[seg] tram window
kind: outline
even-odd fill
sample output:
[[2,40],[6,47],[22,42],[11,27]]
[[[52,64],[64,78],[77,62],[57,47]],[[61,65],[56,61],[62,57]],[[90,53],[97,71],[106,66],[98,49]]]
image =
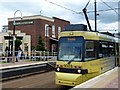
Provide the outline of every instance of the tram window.
[[99,55],[102,55],[102,57],[108,57],[109,56],[108,51],[108,42],[100,42],[100,50]]
[[109,50],[108,48],[109,52],[109,56],[114,56],[115,54],[115,52],[114,49],[115,51],[114,47],[114,43],[109,43]]
[[90,60],[95,59],[95,52],[94,41],[86,41],[85,46],[86,50],[85,55],[85,61],[86,61]]

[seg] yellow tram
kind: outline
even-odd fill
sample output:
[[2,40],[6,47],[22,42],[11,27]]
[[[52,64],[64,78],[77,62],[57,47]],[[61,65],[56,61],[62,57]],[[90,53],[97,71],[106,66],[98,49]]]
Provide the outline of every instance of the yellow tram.
[[[60,85],[71,86],[75,86],[85,81],[94,77],[111,69],[118,65],[120,60],[119,51],[120,49],[119,42],[118,38],[113,37],[113,36],[102,34],[98,32],[92,32],[85,30],[80,30],[73,28],[68,28],[68,30],[61,32],[59,36],[59,43],[58,56],[56,64],[56,84]],[[83,25],[82,27],[84,27]]]

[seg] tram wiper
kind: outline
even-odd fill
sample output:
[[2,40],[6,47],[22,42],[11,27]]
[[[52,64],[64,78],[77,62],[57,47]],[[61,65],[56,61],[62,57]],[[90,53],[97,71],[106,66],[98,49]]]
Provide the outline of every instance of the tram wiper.
[[75,58],[74,56],[72,59],[68,61],[68,65],[69,64],[73,61],[74,61],[74,57]]

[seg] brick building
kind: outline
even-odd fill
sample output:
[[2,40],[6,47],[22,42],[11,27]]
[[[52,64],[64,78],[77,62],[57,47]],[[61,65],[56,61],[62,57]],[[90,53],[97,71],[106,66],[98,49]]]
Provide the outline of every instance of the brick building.
[[[39,37],[40,37],[40,35],[43,40],[45,48],[50,51],[57,51],[58,35],[61,31],[63,31],[65,25],[71,24],[70,23],[69,21],[58,18],[55,17],[51,18],[44,16],[39,15],[36,15],[32,16],[24,16],[22,20],[21,19],[20,17],[16,17],[15,20],[15,25],[16,23],[15,29],[18,30],[22,30],[20,31],[29,35],[31,35],[31,43],[32,47],[36,47],[37,46]],[[8,29],[13,30],[13,24],[14,18],[8,18]]]

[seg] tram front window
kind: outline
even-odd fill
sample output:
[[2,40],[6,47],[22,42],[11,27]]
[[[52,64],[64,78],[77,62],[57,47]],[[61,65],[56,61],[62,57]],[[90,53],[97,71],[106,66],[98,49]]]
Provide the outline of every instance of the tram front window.
[[81,37],[62,37],[61,39],[60,37],[59,44],[59,49],[58,60],[63,61],[81,61],[82,59],[82,50],[83,38]]

